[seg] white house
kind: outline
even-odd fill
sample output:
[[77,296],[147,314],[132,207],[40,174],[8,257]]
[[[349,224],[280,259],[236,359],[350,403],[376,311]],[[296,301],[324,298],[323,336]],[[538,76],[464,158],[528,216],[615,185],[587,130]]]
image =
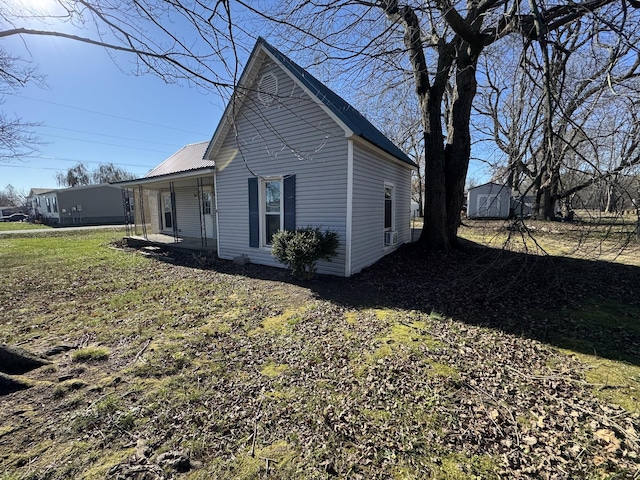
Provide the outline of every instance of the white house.
[[271,254],[271,237],[277,230],[311,226],[338,231],[340,243],[337,257],[330,262],[319,262],[319,273],[349,276],[372,264],[410,239],[410,211],[411,170],[418,167],[407,156],[348,103],[264,40],[258,39],[234,93],[210,142],[185,146],[142,179],[121,183],[128,197],[137,199],[136,226],[148,238],[157,233],[171,234],[176,242],[195,237],[209,248],[216,248],[219,257],[226,259],[244,257],[253,263],[281,266]]

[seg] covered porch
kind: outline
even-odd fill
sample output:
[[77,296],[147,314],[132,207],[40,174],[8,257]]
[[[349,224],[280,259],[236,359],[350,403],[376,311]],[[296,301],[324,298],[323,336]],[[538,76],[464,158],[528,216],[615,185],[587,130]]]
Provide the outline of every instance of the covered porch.
[[125,213],[126,241],[128,245],[138,247],[157,247],[166,250],[194,250],[212,252],[217,251],[217,233],[215,183],[215,173],[213,168],[201,168],[195,170],[156,176],[119,183],[122,190],[123,208]]

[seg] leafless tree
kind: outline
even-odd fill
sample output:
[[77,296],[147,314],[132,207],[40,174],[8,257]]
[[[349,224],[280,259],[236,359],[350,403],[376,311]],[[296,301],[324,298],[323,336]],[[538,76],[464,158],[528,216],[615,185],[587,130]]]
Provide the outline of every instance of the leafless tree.
[[25,202],[26,198],[26,194],[17,190],[17,189],[10,184],[9,184],[2,190],[0,190],[0,206],[18,207],[23,206]]
[[55,174],[55,178],[58,185],[64,187],[75,187],[89,185],[91,182],[91,174],[85,164],[81,162],[68,169],[66,172],[59,172]]
[[[39,143],[39,139],[32,132],[38,123],[25,121],[17,116],[0,112],[0,162],[10,162],[34,153]],[[32,81],[39,82],[39,78],[30,66],[19,59],[10,55],[0,47],[0,106],[5,102],[5,97],[14,93],[22,86]]]
[[134,175],[122,168],[116,166],[112,163],[108,163],[106,164],[100,164],[96,170],[91,173],[92,182],[97,184],[104,183],[116,182],[135,179]]
[[115,182],[133,179],[134,175],[127,171],[121,168],[116,166],[112,163],[100,164],[95,171],[90,171],[85,163],[81,162],[70,168],[65,172],[59,172],[55,174],[55,178],[58,185],[64,187],[75,187],[95,184]]
[[[590,20],[582,19],[558,29],[543,45],[520,40],[512,44],[512,56],[501,50],[489,53],[483,63],[487,83],[481,87],[476,109],[481,115],[480,134],[493,140],[507,160],[499,166],[508,186],[535,194],[535,217],[552,219],[560,202],[569,210],[572,197],[579,191],[595,183],[611,186],[609,200],[615,199],[615,184],[618,177],[637,162],[637,121],[633,97],[637,95],[640,66],[634,31],[622,36],[612,35],[598,17]],[[489,57],[496,52],[501,55],[500,69]]]
[[[517,36],[539,53],[543,61],[542,82],[549,82],[553,74],[546,59],[555,33],[582,20],[597,23],[602,34],[624,39],[627,31],[637,23],[636,2],[613,0],[593,0],[564,4],[489,0],[481,2],[455,2],[440,0],[430,3],[397,0],[312,2],[290,0],[282,2],[282,12],[278,19],[299,33],[301,49],[325,53],[325,58],[356,63],[385,72],[398,68],[412,72],[424,132],[426,193],[425,222],[431,227],[423,230],[419,243],[431,250],[448,250],[457,246],[457,231],[471,149],[471,121],[472,107],[478,86],[478,61],[487,47],[495,45],[498,50],[507,36]],[[540,190],[547,188],[549,175],[555,175],[555,165],[550,156],[554,152],[550,136],[545,140],[550,147],[542,152],[549,157],[540,173]],[[542,116],[544,121],[554,111],[553,97],[543,97]],[[551,124],[545,130],[552,132]]]
[[[400,82],[408,75],[412,76],[423,134],[425,154],[425,222],[430,226],[421,233],[420,242],[427,250],[447,251],[457,246],[457,236],[465,182],[471,154],[471,117],[479,81],[478,71],[479,61],[488,46],[509,48],[503,40],[510,36],[520,37],[537,57],[537,65],[541,66],[543,138],[540,167],[535,179],[545,201],[558,195],[558,152],[564,148],[561,135],[554,134],[553,115],[558,105],[554,92],[553,54],[564,52],[557,40],[560,31],[569,30],[578,22],[591,22],[599,39],[611,39],[612,45],[628,42],[630,32],[638,31],[638,0],[584,0],[572,3],[504,0],[462,1],[438,0],[428,3],[417,0],[336,0],[329,2],[302,0],[281,0],[277,12],[273,2],[257,2],[222,0],[210,3],[144,0],[57,0],[58,9],[53,16],[16,13],[5,6],[1,12],[4,27],[0,36],[54,36],[106,47],[111,51],[131,53],[138,60],[135,73],[153,72],[168,81],[184,81],[210,88],[226,89],[233,87],[237,78],[239,52],[252,34],[245,30],[246,22],[234,22],[239,13],[261,18],[267,27],[282,32],[292,52],[304,55],[308,65],[330,62],[340,63],[353,80],[361,73],[375,71],[380,75],[396,75]],[[47,26],[52,22],[65,27],[54,30]]]

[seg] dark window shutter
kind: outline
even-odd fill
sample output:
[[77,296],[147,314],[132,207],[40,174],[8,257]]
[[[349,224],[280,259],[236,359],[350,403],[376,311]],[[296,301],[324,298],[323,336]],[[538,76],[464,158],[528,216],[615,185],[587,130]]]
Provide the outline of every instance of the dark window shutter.
[[259,247],[259,215],[258,192],[258,177],[250,177],[248,180],[249,215],[249,247]]
[[295,207],[296,187],[295,179],[295,175],[289,175],[283,179],[284,195],[284,230],[294,231],[296,226]]

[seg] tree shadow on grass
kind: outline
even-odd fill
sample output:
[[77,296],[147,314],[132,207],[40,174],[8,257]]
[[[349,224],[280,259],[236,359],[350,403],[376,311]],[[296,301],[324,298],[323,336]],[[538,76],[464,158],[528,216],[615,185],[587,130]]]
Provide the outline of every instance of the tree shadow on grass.
[[351,278],[322,276],[314,281],[297,281],[286,270],[252,264],[240,266],[218,259],[206,267],[220,272],[245,276],[258,279],[284,282],[310,289],[317,298],[330,301],[347,308],[375,308],[416,310],[429,314],[435,312],[466,323],[488,327],[578,352],[640,365],[640,268],[616,263],[518,253],[483,246],[467,241],[462,251],[446,254],[425,255],[414,245],[407,245]]
[[309,286],[319,298],[330,300],[346,307],[361,308],[365,307],[410,309],[429,313],[436,312],[466,323],[493,328],[578,352],[640,365],[640,268],[616,263],[534,255],[490,248],[468,243],[463,251],[445,255],[423,255],[413,246],[406,246],[350,279],[323,279]]

